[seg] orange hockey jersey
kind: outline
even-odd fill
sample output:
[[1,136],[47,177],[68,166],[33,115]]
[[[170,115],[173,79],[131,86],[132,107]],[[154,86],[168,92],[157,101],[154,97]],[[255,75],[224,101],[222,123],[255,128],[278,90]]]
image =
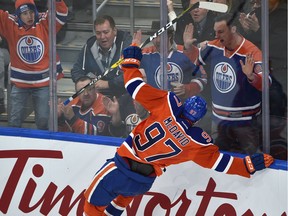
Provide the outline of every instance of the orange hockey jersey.
[[104,105],[102,101],[104,96],[100,93],[95,93],[97,94],[96,99],[91,106],[85,110],[81,109],[82,104],[78,97],[70,103],[75,115],[70,121],[66,120],[64,122],[64,115],[60,118],[58,122],[59,126],[59,131],[70,132],[90,135],[113,136],[123,136],[125,128],[124,125],[120,125],[117,127],[112,125],[111,118],[112,118],[112,114],[108,112]]
[[169,92],[154,88],[144,82],[141,74],[139,70],[135,68],[123,68],[124,72],[124,77],[125,87],[132,97],[143,105],[150,113],[150,117],[140,123],[131,133],[128,137],[117,150],[118,156],[130,158],[139,162],[152,164],[158,176],[162,174],[162,169],[170,165],[188,161],[193,161],[203,167],[212,169],[229,174],[236,174],[246,177],[250,177],[242,158],[232,157],[230,154],[220,153],[217,146],[213,144],[212,138],[204,131],[198,127],[189,127],[185,121],[180,116],[182,109],[182,105],[180,100],[173,92]]
[[[10,14],[6,11],[0,10],[0,35],[6,38],[9,46],[11,65],[11,82],[18,87],[27,88],[49,86],[49,24],[48,13],[39,13],[39,20],[35,25],[28,29],[26,29],[18,24],[17,20],[17,16]],[[59,2],[56,2],[56,28],[58,32],[65,23],[68,12],[68,10],[63,0]],[[57,57],[57,79],[63,77],[62,69],[58,55]]]

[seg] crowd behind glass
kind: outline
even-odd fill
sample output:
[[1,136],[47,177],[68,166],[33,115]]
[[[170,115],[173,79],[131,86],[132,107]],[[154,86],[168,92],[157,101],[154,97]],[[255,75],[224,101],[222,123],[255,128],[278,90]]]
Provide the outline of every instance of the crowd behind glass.
[[[140,67],[146,82],[157,88],[172,90],[183,100],[192,95],[200,95],[207,101],[208,111],[206,116],[197,124],[211,134],[216,144],[223,150],[251,154],[262,151],[262,118],[261,107],[262,90],[269,87],[270,153],[274,158],[287,160],[287,0],[269,0],[269,42],[269,79],[269,86],[259,86],[257,72],[263,72],[261,51],[262,47],[261,0],[214,0],[228,5],[228,16],[203,9],[196,9],[186,13],[167,31],[167,41],[162,44],[160,36],[142,49],[144,55]],[[49,130],[49,118],[43,120],[43,116],[49,116],[49,88],[42,88],[50,73],[42,68],[37,61],[45,51],[29,55],[29,42],[37,39],[37,34],[17,43],[24,43],[21,50],[9,47],[9,38],[1,31],[4,27],[4,11],[19,17],[26,10],[16,6],[14,1],[1,0],[0,38],[0,110],[2,127],[25,127]],[[63,102],[67,96],[58,99],[57,103],[58,131],[91,135],[126,137],[135,126],[149,115],[150,113],[128,95],[124,87],[121,68],[116,67],[96,83],[87,88],[66,106]],[[121,56],[121,51],[132,43],[133,35],[127,31],[117,27],[122,24],[111,14],[99,15],[92,23],[92,1],[76,1],[64,0],[68,10],[57,0],[56,4],[57,46],[61,44],[67,35],[67,23],[72,22],[76,23],[80,11],[90,19],[94,32],[91,37],[85,39],[68,77],[62,78],[60,62],[61,54],[56,59],[57,79],[71,79],[72,88],[77,92],[111,67]],[[16,53],[38,71],[35,76],[42,78],[33,78],[34,84],[20,82],[29,72],[20,75],[23,70],[10,63],[15,57]],[[168,21],[174,19],[191,4],[195,4],[198,0],[167,1]],[[44,23],[48,2],[35,0],[36,8],[29,8],[36,14],[38,21]],[[156,20],[151,23],[151,30],[142,30],[143,40],[158,31],[162,25]],[[167,83],[165,83],[160,65],[160,56],[167,57]],[[25,119],[33,112],[35,119],[32,124],[27,124]],[[245,71],[250,60],[254,74]],[[230,18],[234,21],[223,27],[223,21]],[[166,46],[168,54],[161,53],[161,46]],[[43,106],[48,100],[48,109]],[[252,44],[244,43],[248,39]],[[49,44],[47,36],[45,40]],[[213,41],[216,37],[219,41]],[[38,97],[42,100],[34,99]]]

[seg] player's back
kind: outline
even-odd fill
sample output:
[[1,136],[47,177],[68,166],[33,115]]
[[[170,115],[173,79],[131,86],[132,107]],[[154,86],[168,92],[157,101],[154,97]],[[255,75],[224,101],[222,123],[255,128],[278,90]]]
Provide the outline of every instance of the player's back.
[[182,104],[179,98],[174,93],[156,89],[145,83],[140,78],[141,74],[137,71],[133,71],[132,70],[123,74],[128,92],[150,112],[150,116],[136,127],[117,151],[120,156],[129,158],[144,163],[150,163],[153,165],[157,175],[162,173],[161,168],[189,160],[193,157],[195,153],[192,149],[196,149],[199,147],[194,143],[196,142],[191,136],[186,134],[191,130],[187,122],[179,117],[182,110]]

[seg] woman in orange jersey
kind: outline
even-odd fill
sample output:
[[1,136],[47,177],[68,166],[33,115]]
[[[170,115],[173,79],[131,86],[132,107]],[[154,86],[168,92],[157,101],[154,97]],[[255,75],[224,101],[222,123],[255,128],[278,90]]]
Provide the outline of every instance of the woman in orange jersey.
[[181,162],[192,161],[203,167],[216,170],[216,171],[248,177],[256,171],[263,169],[271,165],[274,158],[266,154],[257,154],[243,158],[232,157],[231,155],[219,152],[218,147],[214,145],[210,136],[200,128],[193,125],[205,115],[207,103],[201,97],[195,96],[189,98],[182,104],[180,99],[173,93],[154,88],[144,82],[141,72],[138,69],[142,56],[141,49],[136,46],[131,46],[123,50],[124,60],[122,64],[124,75],[125,88],[134,99],[143,105],[150,113],[149,117],[135,127],[127,138],[117,150],[115,157],[107,161],[104,165],[96,174],[91,184],[85,192],[86,201],[84,207],[85,214],[88,216],[105,215],[121,215],[128,204],[132,201],[135,196],[145,193],[150,189],[156,177],[161,175],[169,165],[183,163]]
[[[10,98],[11,106],[9,122],[9,126],[16,127],[21,127],[22,123],[25,118],[25,107],[27,103],[27,99],[32,95],[33,107],[35,114],[35,121],[38,129],[48,129],[49,109],[49,29],[48,13],[39,13],[35,5],[34,0],[16,0],[15,5],[15,14],[10,14],[6,11],[0,10],[0,34],[7,39],[9,47],[11,63],[11,80],[12,86]],[[63,0],[56,0],[56,28],[58,32],[65,23],[68,10]],[[57,62],[57,69],[56,73],[58,79],[63,77],[61,64],[58,57]]]

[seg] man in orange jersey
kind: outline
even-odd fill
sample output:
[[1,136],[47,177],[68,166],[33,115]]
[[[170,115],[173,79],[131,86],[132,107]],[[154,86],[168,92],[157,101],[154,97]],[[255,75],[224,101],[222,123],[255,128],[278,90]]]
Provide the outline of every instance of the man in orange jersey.
[[[258,120],[261,113],[262,101],[262,76],[264,72],[262,65],[262,53],[260,49],[240,34],[237,29],[237,21],[233,14],[229,14],[218,15],[215,19],[214,29],[216,37],[215,40],[209,41],[198,50],[193,44],[194,38],[192,37],[194,29],[192,24],[187,25],[183,36],[187,53],[193,56],[197,53],[199,54],[196,59],[197,65],[203,65],[209,78],[209,88],[210,93],[206,96],[211,96],[212,124],[212,136],[220,150],[237,152],[244,154],[253,154],[262,150],[259,145],[260,141]],[[269,86],[271,83],[271,78],[269,75]]]
[[131,46],[123,50],[124,61],[121,66],[124,71],[124,77],[125,87],[129,94],[137,101],[142,104],[144,108],[148,110],[150,114],[148,118],[138,124],[118,149],[114,157],[108,160],[96,174],[91,184],[87,189],[85,193],[86,203],[85,201],[84,209],[86,216],[107,215],[121,215],[122,213],[135,196],[143,194],[149,190],[157,176],[161,175],[169,165],[183,163],[181,162],[192,161],[203,167],[216,170],[216,171],[248,177],[256,171],[269,167],[273,162],[273,157],[267,154],[256,154],[242,158],[232,157],[230,154],[220,153],[217,146],[213,144],[212,138],[204,131],[201,128],[194,126],[205,114],[207,104],[203,98],[196,96],[190,97],[182,104],[180,99],[172,92],[160,90],[152,87],[144,82],[142,75],[138,68],[142,57],[141,49],[137,46]]
[[[115,96],[111,99],[103,95],[97,91],[95,86],[91,84],[91,86],[87,88],[74,100],[70,104],[66,106],[59,100],[58,107],[58,119],[59,131],[67,131],[71,132],[91,135],[114,136],[123,136],[125,131],[125,126],[122,122],[119,108],[119,104]],[[75,84],[75,88],[76,92],[83,88],[85,86],[89,84],[92,80],[89,76],[83,76],[77,80]]]
[[[35,120],[37,128],[45,130],[48,129],[49,111],[49,59],[49,24],[48,13],[39,13],[35,5],[34,0],[16,0],[15,5],[15,14],[10,14],[6,11],[0,10],[0,32],[1,36],[5,37],[8,43],[10,53],[11,65],[11,73],[10,77],[12,85],[11,94],[10,93],[11,108],[9,118],[9,126],[16,127],[21,127],[22,123],[26,116],[25,111],[25,107],[27,103],[27,99],[32,95],[33,107],[35,114]],[[68,10],[63,0],[56,0],[56,29],[57,33],[65,23]],[[57,77],[59,80],[63,76],[62,69],[59,58],[57,58],[57,71],[55,71]]]

